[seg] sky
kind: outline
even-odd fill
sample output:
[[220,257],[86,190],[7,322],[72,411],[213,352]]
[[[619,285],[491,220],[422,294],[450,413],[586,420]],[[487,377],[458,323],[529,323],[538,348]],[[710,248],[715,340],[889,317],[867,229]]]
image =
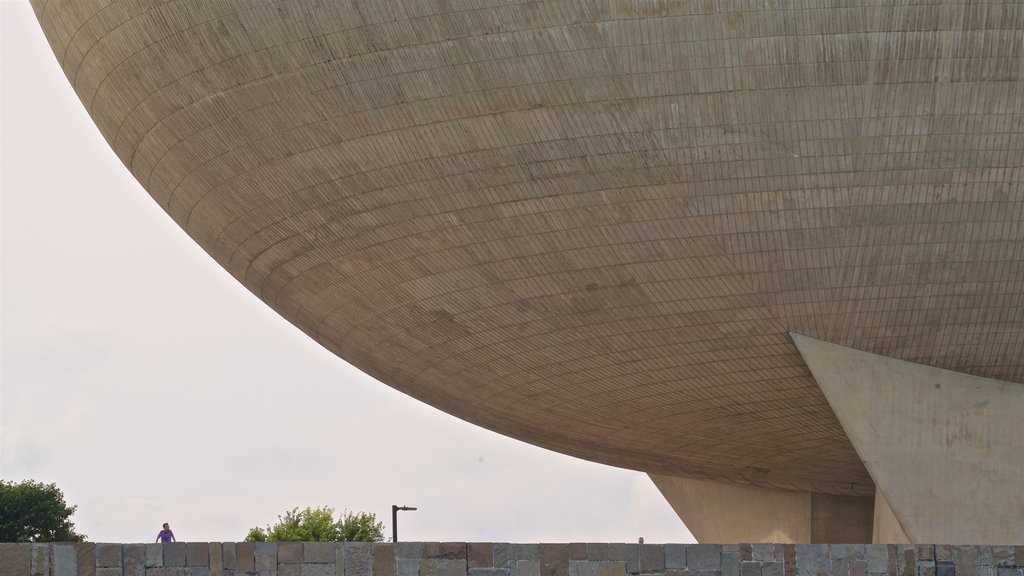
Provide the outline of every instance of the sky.
[[609,542],[694,542],[693,538],[645,474],[584,461],[513,440],[456,419],[377,382],[319,346],[247,291],[193,242],[148,196],[103,140],[59,68],[27,2],[0,0],[0,478],[9,481],[28,479],[57,484],[77,510],[72,521],[92,541],[151,542],[165,521],[182,541],[242,540],[250,527],[271,524],[288,509],[320,506],[375,513],[391,529],[391,504],[416,506],[419,510],[399,513],[399,538],[406,541]]

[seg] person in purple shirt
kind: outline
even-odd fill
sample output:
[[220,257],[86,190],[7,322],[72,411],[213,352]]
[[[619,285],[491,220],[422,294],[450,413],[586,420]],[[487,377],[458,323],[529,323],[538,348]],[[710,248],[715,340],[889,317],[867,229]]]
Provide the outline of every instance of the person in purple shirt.
[[170,529],[168,523],[164,523],[163,528],[159,533],[157,537],[156,542],[160,543],[177,542],[173,533]]

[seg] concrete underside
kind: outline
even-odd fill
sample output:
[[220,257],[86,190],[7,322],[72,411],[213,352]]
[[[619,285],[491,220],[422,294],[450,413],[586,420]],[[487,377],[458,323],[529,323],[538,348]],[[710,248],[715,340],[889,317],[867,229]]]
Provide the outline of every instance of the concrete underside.
[[773,490],[651,474],[652,480],[700,542],[889,543],[1024,544],[1024,385],[987,379],[862,352],[793,333],[792,337],[877,485],[874,498]]
[[[650,473],[767,489],[868,497],[875,484],[787,333],[795,331],[869,352],[1006,381],[1024,382],[1024,42],[1024,5],[1017,3],[814,2],[749,0],[698,2],[587,0],[523,2],[427,0],[249,1],[38,0],[32,3],[61,67],[114,152],[159,205],[240,283],[326,348],[390,385],[473,423],[565,453]],[[898,515],[904,501],[887,492]]]
[[651,474],[650,477],[699,543],[749,542],[772,543],[847,543],[872,541],[874,500],[870,497],[844,496],[803,492],[791,492],[717,483]]

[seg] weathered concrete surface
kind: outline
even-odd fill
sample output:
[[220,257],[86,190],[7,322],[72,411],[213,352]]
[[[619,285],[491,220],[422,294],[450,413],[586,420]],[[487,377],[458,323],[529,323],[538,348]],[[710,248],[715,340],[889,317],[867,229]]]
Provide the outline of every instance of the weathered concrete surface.
[[884,495],[880,491],[876,490],[872,539],[873,544],[909,544],[911,542],[908,536],[885,499]]
[[699,542],[829,543],[868,542],[872,532],[873,500],[869,497],[843,496],[764,489],[651,474],[651,479]]
[[796,344],[893,513],[911,542],[1024,544],[1024,386],[945,370],[872,354],[794,334]]
[[253,293],[327,348],[394,387],[472,422],[561,452],[658,474],[834,494],[872,495],[874,485],[786,334],[791,329],[866,350],[1007,380],[1024,381],[1024,320],[1019,299],[1024,280],[1024,158],[1024,5],[1018,2],[878,2],[594,0],[498,1],[401,0],[148,2],[71,0],[32,3],[55,56],[100,131],[136,179],[184,230]]

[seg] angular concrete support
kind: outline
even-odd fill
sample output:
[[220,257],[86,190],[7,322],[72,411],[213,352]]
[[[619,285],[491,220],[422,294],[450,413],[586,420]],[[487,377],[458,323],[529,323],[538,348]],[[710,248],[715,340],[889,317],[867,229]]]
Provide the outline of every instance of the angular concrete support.
[[[1024,544],[1024,386],[911,363],[831,344],[793,333],[793,339],[807,363],[883,497],[880,526],[895,530],[882,516],[887,503],[897,527],[901,527],[908,541],[959,544]],[[888,532],[875,538],[899,538],[898,532]]]
[[871,537],[873,504],[871,497],[840,496],[805,492],[790,492],[712,482],[653,474],[648,475],[699,542],[706,543],[762,542],[773,543],[832,543],[865,542]]

